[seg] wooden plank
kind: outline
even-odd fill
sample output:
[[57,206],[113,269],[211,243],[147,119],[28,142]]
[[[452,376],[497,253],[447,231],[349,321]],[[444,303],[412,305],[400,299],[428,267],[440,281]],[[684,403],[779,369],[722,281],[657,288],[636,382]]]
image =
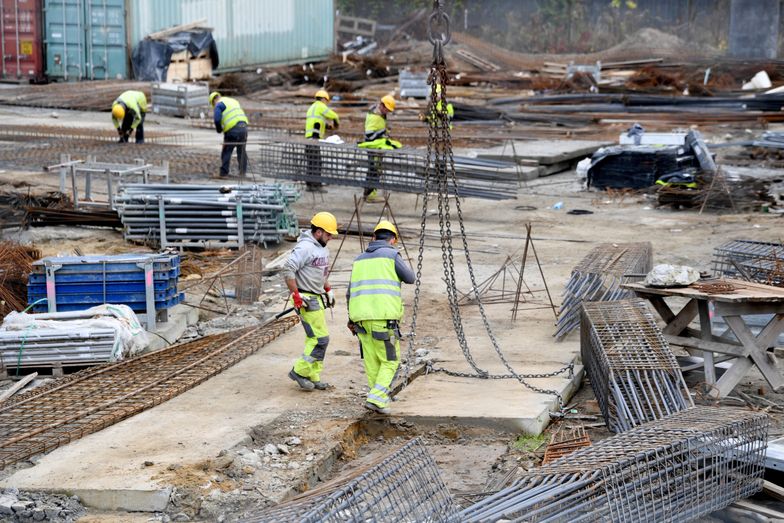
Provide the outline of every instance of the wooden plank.
[[38,376],[38,372],[34,372],[34,373],[27,375],[18,382],[8,389],[3,392],[0,396],[0,404],[6,400],[15,394],[29,383]]
[[779,500],[780,501],[784,501],[784,488],[771,482],[767,480],[764,480],[763,487],[763,491],[770,496]]
[[735,359],[732,365],[725,372],[714,385],[715,388],[710,390],[709,395],[714,398],[722,398],[727,396],[754,365],[750,358],[739,358]]
[[665,334],[664,337],[670,344],[684,347],[697,349],[701,351],[715,352],[730,355],[736,357],[746,357],[749,352],[745,347],[735,344],[735,345],[689,337],[680,336]]
[[159,39],[163,39],[178,32],[185,31],[198,28],[213,31],[213,28],[207,26],[207,18],[188,23],[175,26],[147,35],[147,38],[155,40]]
[[625,289],[631,290],[643,296],[656,295],[668,297],[673,296],[712,301],[718,303],[724,302],[729,303],[761,302],[768,303],[784,303],[784,289],[750,282],[743,282],[736,280],[726,279],[725,281],[734,285],[736,289],[732,294],[709,294],[692,287],[671,287],[667,288],[655,287],[648,287],[641,283],[631,283],[620,285]]
[[733,503],[730,507],[737,507],[746,510],[771,518],[779,520],[784,520],[784,513],[747,500],[741,500]]
[[680,335],[688,326],[697,315],[698,313],[697,300],[691,300],[685,305],[665,327],[662,331],[665,334]]

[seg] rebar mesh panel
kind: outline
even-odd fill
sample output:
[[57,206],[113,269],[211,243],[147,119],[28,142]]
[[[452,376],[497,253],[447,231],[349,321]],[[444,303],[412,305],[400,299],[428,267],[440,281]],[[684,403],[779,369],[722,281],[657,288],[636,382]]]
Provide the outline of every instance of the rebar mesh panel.
[[604,440],[530,472],[509,487],[463,510],[455,521],[555,521],[586,522],[601,521],[630,522],[689,521],[761,491],[769,421],[766,414],[722,407],[694,407]]
[[564,297],[559,313],[555,337],[561,340],[579,325],[582,302],[619,300],[631,297],[634,294],[621,288],[622,284],[641,280],[652,268],[652,245],[648,242],[615,244],[609,243],[600,244],[590,251],[574,268],[563,292]]
[[779,243],[762,242],[749,240],[732,240],[714,248],[712,264],[714,275],[718,277],[744,278],[747,276],[754,281],[761,283],[779,286],[784,286],[784,245]]
[[[409,150],[369,150],[350,145],[329,144],[313,140],[305,141],[285,141],[261,140],[258,165],[262,176],[280,179],[348,186],[365,187],[418,194],[423,193],[427,158],[422,152]],[[494,200],[515,199],[517,194],[518,179],[516,170],[500,162],[466,159],[455,163],[456,188],[450,184],[448,189],[450,193],[463,197],[475,197]]]
[[640,299],[606,302],[584,303],[581,324],[581,355],[599,404],[609,429],[615,432],[622,432],[640,424],[664,417],[692,406],[693,404],[676,359],[645,302]]
[[457,509],[435,463],[420,439],[416,438],[383,459],[348,476],[340,478],[291,501],[266,510],[244,521],[257,523],[291,521],[304,522],[364,522],[373,521],[406,522],[432,522],[447,521],[455,517]]

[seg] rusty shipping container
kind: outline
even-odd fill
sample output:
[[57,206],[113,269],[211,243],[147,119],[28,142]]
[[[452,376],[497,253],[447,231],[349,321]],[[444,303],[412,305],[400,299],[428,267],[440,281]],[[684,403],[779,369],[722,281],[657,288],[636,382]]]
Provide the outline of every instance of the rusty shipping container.
[[3,57],[0,77],[5,80],[28,80],[32,82],[39,82],[44,80],[44,74],[42,36],[42,0],[0,0],[0,51]]

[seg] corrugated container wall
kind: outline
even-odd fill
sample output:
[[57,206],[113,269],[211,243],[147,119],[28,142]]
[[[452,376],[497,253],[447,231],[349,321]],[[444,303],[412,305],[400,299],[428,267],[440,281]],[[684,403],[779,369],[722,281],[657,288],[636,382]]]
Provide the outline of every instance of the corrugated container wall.
[[44,10],[46,66],[47,76],[52,80],[128,79],[128,54],[126,45],[125,0],[45,0]]
[[35,82],[43,81],[44,75],[42,44],[41,0],[0,0],[0,48],[3,58],[1,74],[3,79],[10,80],[22,80],[26,79]]
[[220,59],[219,71],[235,70],[254,65],[305,61],[325,58],[333,51],[334,29],[334,0],[128,0],[130,45],[134,47],[148,34],[173,26],[206,19],[208,26],[213,28]]

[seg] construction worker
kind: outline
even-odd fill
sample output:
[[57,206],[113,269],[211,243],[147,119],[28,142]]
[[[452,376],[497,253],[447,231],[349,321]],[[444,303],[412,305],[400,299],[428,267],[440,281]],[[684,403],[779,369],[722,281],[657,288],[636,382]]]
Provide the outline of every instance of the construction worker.
[[238,101],[232,98],[222,96],[217,92],[212,92],[209,97],[209,103],[214,109],[214,120],[216,132],[225,134],[221,157],[222,164],[218,175],[223,178],[229,177],[231,155],[236,146],[240,177],[245,176],[247,169],[247,161],[246,150],[248,118],[242,109]]
[[147,109],[147,102],[145,94],[140,91],[129,90],[124,92],[113,102],[111,110],[112,114],[112,121],[120,136],[119,143],[128,143],[131,132],[135,132],[135,142],[139,144],[144,143],[144,138],[143,125]]
[[[328,128],[337,129],[339,126],[339,119],[338,114],[326,105],[331,101],[327,90],[322,89],[315,92],[315,100],[311,105],[306,113],[305,136],[308,139],[319,140],[326,137],[326,131]],[[321,175],[321,157],[319,147],[314,145],[306,145],[305,148],[307,164],[307,177],[308,175],[307,187],[313,190],[320,190],[321,184],[312,180],[312,177],[316,177]]]
[[405,263],[394,245],[398,239],[398,232],[395,225],[383,219],[374,229],[374,235],[365,252],[358,256],[353,263],[347,298],[349,320],[348,327],[360,339],[360,348],[368,382],[369,389],[365,408],[384,414],[389,414],[390,387],[400,363],[400,336],[399,323],[403,316],[404,309],[401,294],[401,282],[414,283],[416,278],[414,271]]
[[324,310],[333,307],[335,303],[334,292],[327,281],[329,254],[327,244],[332,237],[338,235],[336,218],[329,212],[318,212],[312,217],[310,230],[303,230],[295,246],[284,265],[283,276],[291,295],[291,302],[299,316],[306,335],[304,352],[295,362],[288,376],[306,391],[327,389],[328,384],[320,380],[329,339]]
[[[428,111],[427,116],[420,114],[420,119],[424,121],[425,120],[434,124],[437,117],[437,114],[442,112],[442,101],[440,97],[442,90],[441,84],[436,84],[435,92],[438,99],[433,110],[432,103],[428,103]],[[452,121],[454,117],[454,108],[451,102],[447,102],[446,109],[446,115],[449,125],[449,129],[452,130]]]
[[[357,145],[361,148],[370,149],[397,149],[403,146],[400,142],[390,139],[388,135],[387,114],[394,112],[396,105],[393,95],[386,95],[366,114],[364,140]],[[381,154],[368,152],[369,165],[366,180],[369,184],[377,183],[381,174]],[[377,188],[371,186],[365,188],[364,195],[366,201],[375,201],[377,197]]]

